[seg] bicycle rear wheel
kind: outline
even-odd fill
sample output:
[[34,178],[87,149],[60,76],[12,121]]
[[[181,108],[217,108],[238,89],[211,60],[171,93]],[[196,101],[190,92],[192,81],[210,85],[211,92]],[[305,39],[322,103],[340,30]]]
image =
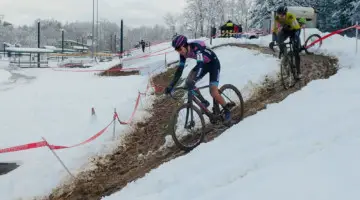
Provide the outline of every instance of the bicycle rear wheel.
[[224,99],[226,103],[230,103],[232,106],[231,111],[230,109],[232,116],[232,120],[236,123],[242,120],[243,119],[244,111],[244,103],[243,98],[240,91],[233,85],[231,84],[224,84],[219,90],[221,95]]
[[[304,44],[304,47],[306,47],[308,48],[306,48],[304,49],[307,54],[311,54],[310,55],[319,50],[322,44],[322,40],[320,35],[318,34],[313,34],[309,36],[306,40]],[[317,40],[319,40],[318,42],[308,47],[307,47],[307,46],[311,44],[313,42]]]
[[282,86],[283,84],[284,89],[288,89],[294,86],[296,82],[295,77],[295,67],[293,62],[292,62],[294,58],[292,56],[292,52],[288,52],[288,54],[283,56],[282,60],[281,61],[281,67],[280,71]]
[[[183,104],[175,113],[171,121],[170,132],[176,146],[185,151],[189,151],[193,149],[197,146],[204,140],[205,132],[205,121],[203,116],[198,108],[192,105],[188,104]],[[185,110],[185,116],[181,113]]]

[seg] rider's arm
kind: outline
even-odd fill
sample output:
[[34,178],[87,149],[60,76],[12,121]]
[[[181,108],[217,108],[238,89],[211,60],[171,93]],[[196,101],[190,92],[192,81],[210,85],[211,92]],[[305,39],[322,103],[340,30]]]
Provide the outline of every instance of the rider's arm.
[[171,87],[174,87],[181,77],[183,72],[183,70],[185,66],[185,64],[186,58],[182,56],[180,56],[179,65],[178,65],[173,79],[171,83],[170,82]]
[[288,18],[291,30],[297,30],[301,28],[297,20],[295,15],[291,13],[288,13],[287,19]]
[[202,70],[203,70],[204,62],[203,54],[201,49],[200,49],[196,51],[195,51],[197,59],[196,58],[197,62],[197,66],[196,67],[198,68],[197,73],[195,79],[198,79],[200,75]]
[[276,34],[277,34],[278,30],[279,23],[278,22],[278,17],[277,15],[274,19],[273,29],[272,32]]

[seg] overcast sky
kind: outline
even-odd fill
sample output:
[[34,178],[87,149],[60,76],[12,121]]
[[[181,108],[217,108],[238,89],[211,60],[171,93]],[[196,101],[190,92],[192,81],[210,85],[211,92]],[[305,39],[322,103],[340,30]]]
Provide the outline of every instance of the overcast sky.
[[[52,18],[62,22],[70,21],[92,21],[92,0],[0,0],[0,15],[5,15],[4,20],[14,24],[15,26],[27,24],[33,24],[37,18],[46,19]],[[99,19],[104,18],[116,23],[120,25],[120,18],[124,19],[124,24],[135,27],[142,25],[147,25],[164,24],[163,16],[168,12],[175,13],[180,13],[185,5],[185,0],[99,0]]]

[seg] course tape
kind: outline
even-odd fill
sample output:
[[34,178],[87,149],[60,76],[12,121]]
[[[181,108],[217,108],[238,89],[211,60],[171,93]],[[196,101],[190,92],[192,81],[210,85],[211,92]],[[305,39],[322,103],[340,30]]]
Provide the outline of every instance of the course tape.
[[353,25],[355,26],[352,26],[345,28],[334,31],[314,41],[305,47],[306,48],[308,48],[312,46],[316,43],[325,39],[333,35],[338,34],[350,29],[355,28],[359,28],[359,26],[357,25]]
[[[47,146],[47,143],[44,141],[38,141],[40,142],[35,142],[22,145],[15,146],[7,148],[1,149],[0,150],[0,154],[3,153],[7,153],[21,151],[38,148]],[[69,148],[77,147],[78,146],[83,145],[90,142],[94,140],[104,133],[108,128],[114,121],[113,119],[111,122],[111,123],[104,128],[93,136],[86,140],[80,143],[70,146],[52,145],[49,144],[49,147],[54,150]]]
[[[146,95],[149,89],[152,87],[157,91],[158,91],[157,86],[153,84],[150,73],[149,74],[149,78],[148,83],[146,89],[144,93],[138,92],[134,108],[130,117],[127,121],[124,121],[120,120],[117,112],[115,112],[113,116],[113,120],[104,128],[98,132],[94,135],[82,142],[71,146],[55,145],[49,144],[45,141],[41,141],[24,144],[6,148],[0,149],[0,154],[27,150],[44,147],[48,146],[50,149],[55,150],[72,148],[80,146],[89,143],[93,141],[102,135],[108,129],[111,124],[115,123],[116,119],[121,125],[127,125],[132,124],[135,115],[137,110],[138,110],[140,100],[142,95]],[[161,65],[157,68],[162,67]]]

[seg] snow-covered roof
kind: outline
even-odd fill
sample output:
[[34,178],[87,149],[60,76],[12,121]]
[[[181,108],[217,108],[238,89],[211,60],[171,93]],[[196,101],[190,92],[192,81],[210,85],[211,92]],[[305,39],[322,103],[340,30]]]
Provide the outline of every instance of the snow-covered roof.
[[50,49],[34,48],[22,48],[12,47],[8,47],[7,46],[6,51],[16,52],[31,53],[53,53],[54,51]]
[[[57,48],[59,47],[45,45],[44,47],[43,45],[44,48],[49,50],[53,50],[53,52],[61,52],[62,50],[62,48]],[[77,52],[73,49],[70,49],[64,48],[64,52]],[[85,49],[87,49],[86,46]]]
[[44,48],[47,49],[56,50],[57,48],[58,47],[45,45]]
[[[83,43],[73,40],[64,40],[64,42],[69,42],[80,45],[88,46],[90,46],[85,43]],[[61,43],[61,41],[57,41],[60,43]]]
[[80,43],[74,40],[66,40],[65,38],[64,42],[69,42],[78,43]]
[[84,47],[82,46],[72,46],[72,48],[79,50],[83,50],[81,49],[87,50],[88,49],[85,45]]
[[11,44],[6,42],[3,42],[3,44],[9,47],[13,46],[15,46]]

